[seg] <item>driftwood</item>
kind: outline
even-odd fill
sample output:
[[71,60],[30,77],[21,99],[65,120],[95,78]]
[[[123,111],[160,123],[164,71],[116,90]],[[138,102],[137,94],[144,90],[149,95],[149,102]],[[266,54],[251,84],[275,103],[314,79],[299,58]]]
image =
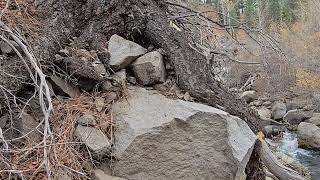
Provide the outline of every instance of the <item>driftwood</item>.
[[261,159],[264,164],[268,169],[271,173],[281,180],[304,180],[304,179],[300,174],[293,170],[281,164],[281,163],[272,152],[263,138],[263,136],[262,132],[259,132],[258,135],[258,144],[260,144],[259,149],[259,154]]

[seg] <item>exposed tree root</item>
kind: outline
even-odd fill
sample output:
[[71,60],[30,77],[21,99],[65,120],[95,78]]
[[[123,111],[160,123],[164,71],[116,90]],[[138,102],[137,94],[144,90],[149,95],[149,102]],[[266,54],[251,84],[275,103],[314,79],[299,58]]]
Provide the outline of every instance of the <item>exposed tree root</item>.
[[262,132],[259,132],[258,135],[258,141],[257,139],[259,146],[259,156],[264,164],[268,169],[271,173],[281,180],[304,180],[304,179],[300,174],[293,170],[281,164],[281,162],[274,156],[272,152],[263,138],[263,136],[264,136]]

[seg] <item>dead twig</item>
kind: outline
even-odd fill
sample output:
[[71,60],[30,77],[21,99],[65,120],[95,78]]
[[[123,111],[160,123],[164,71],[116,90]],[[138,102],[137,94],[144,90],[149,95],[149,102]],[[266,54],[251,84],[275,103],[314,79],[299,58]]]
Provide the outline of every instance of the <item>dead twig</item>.
[[0,20],[2,20],[2,16],[4,15],[6,10],[8,9],[11,2],[10,0],[6,0],[6,4],[4,8],[1,10],[0,15]]
[[43,149],[44,157],[43,155],[44,163],[46,168],[47,174],[48,179],[51,179],[51,173],[48,153],[49,149],[46,147],[48,139],[51,135],[51,131],[49,123],[49,119],[50,115],[53,110],[52,99],[51,100],[50,90],[48,85],[45,79],[45,75],[39,67],[36,59],[34,55],[30,52],[28,47],[23,43],[21,39],[23,39],[22,37],[12,31],[9,27],[4,24],[4,22],[0,21],[0,27],[9,33],[9,35],[20,47],[24,53],[25,56],[31,65],[31,66],[36,73],[37,76],[40,80],[40,84],[41,85],[37,86],[37,78],[33,77],[31,69],[30,69],[28,64],[25,59],[19,52],[7,39],[2,36],[0,36],[0,38],[9,44],[15,51],[18,55],[21,60],[23,61],[31,76],[34,83],[37,88],[39,100],[44,117],[43,122],[44,126],[43,137],[43,143],[45,147]]

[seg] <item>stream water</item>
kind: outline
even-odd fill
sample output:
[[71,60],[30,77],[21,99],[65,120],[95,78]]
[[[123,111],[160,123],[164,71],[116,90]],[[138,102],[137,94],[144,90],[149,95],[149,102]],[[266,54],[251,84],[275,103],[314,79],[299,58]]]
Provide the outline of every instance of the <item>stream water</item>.
[[277,151],[285,154],[291,157],[299,162],[303,165],[309,170],[310,170],[312,176],[312,180],[320,180],[320,154],[319,150],[318,152],[315,151],[302,149],[298,147],[298,143],[297,136],[295,133],[289,132],[285,132],[283,135],[282,139],[276,142],[269,140],[268,142],[272,145],[277,147]]

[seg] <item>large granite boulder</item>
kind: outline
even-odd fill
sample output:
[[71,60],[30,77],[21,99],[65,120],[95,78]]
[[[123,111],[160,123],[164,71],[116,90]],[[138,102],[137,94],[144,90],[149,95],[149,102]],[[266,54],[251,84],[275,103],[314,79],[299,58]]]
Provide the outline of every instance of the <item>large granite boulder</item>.
[[115,142],[112,153],[119,160],[114,163],[113,171],[114,175],[128,179],[227,179],[225,180],[244,178],[244,170],[251,155],[255,143],[256,137],[244,121],[225,112],[206,105],[178,100],[169,99],[161,95],[154,91],[148,91],[142,88],[130,87],[128,93],[128,97],[119,102],[114,105],[114,114],[117,130],[115,133]]
[[300,123],[305,121],[311,117],[311,114],[306,112],[302,110],[291,110],[286,113],[286,115],[282,118],[287,122],[288,122],[290,126],[289,127],[290,130],[296,130],[298,126]]
[[318,126],[320,126],[320,113],[314,113],[310,119],[307,121]]
[[320,128],[314,124],[305,122],[303,122],[299,124],[297,133],[300,146],[311,149],[320,149]]

